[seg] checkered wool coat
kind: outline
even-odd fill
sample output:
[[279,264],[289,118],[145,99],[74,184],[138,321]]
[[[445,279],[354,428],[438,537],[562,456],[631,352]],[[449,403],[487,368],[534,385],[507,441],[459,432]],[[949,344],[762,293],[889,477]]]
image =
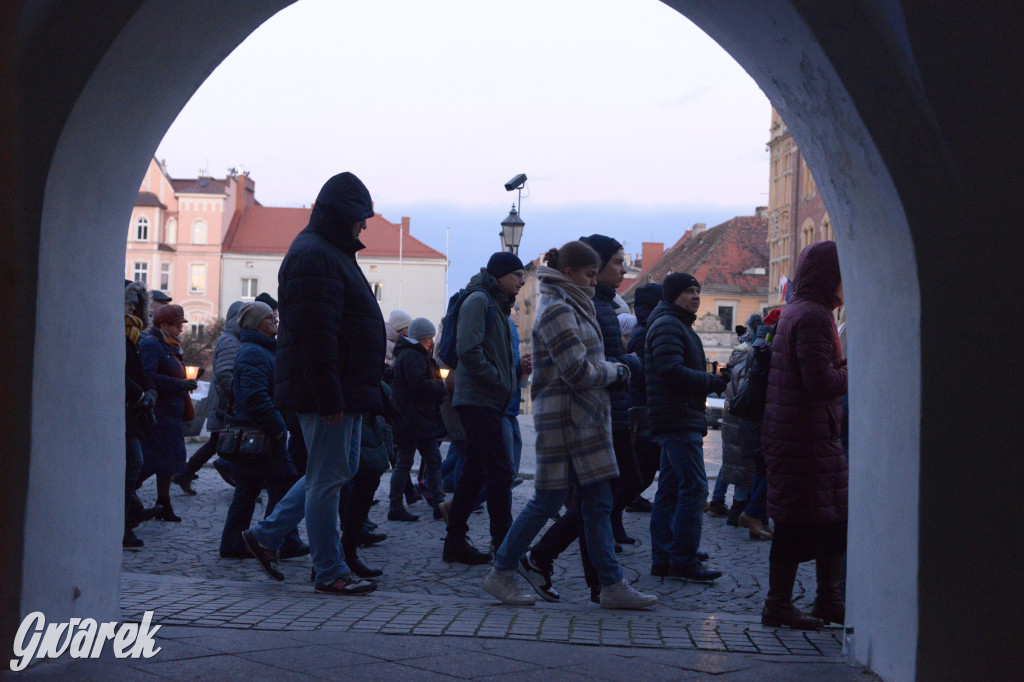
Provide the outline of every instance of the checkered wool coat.
[[542,266],[538,272],[541,294],[538,315],[532,334],[533,368],[531,388],[536,436],[537,459],[535,487],[540,490],[567,490],[570,486],[573,472],[582,486],[619,477],[612,442],[610,397],[606,387],[616,381],[617,364],[605,360],[603,337],[589,295],[556,270]]

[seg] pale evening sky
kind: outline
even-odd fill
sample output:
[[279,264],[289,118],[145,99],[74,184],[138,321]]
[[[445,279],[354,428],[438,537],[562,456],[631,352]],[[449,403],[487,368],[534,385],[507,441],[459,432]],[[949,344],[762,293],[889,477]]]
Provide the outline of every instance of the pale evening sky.
[[711,227],[767,203],[769,103],[750,77],[721,48],[677,12],[655,0],[524,0],[513,4],[487,0],[378,0],[301,0],[268,20],[224,61],[181,112],[156,151],[173,177],[194,177],[200,168],[219,178],[232,166],[251,172],[259,202],[268,206],[309,206],[326,178],[345,169],[356,173],[369,187],[377,210],[393,222],[410,215],[412,234],[443,253],[446,227],[451,227],[451,288],[460,287],[499,245],[498,229],[516,195],[502,186],[520,171],[529,176],[521,213],[526,226],[520,252],[524,260],[581,235],[601,231],[627,243],[627,251],[639,253],[642,240],[672,243],[696,221]]

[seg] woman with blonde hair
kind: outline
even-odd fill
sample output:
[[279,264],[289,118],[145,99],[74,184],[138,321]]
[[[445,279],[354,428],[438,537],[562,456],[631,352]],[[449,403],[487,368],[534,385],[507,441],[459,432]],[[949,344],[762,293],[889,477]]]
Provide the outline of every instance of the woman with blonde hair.
[[531,386],[536,434],[537,465],[534,497],[519,514],[497,552],[494,566],[485,579],[483,589],[504,603],[515,605],[533,605],[534,599],[515,576],[528,545],[574,488],[581,502],[588,553],[601,583],[600,605],[604,608],[645,608],[656,603],[657,597],[636,591],[624,580],[615,553],[610,515],[613,503],[610,481],[619,475],[612,443],[610,387],[628,382],[629,373],[625,366],[605,360],[603,338],[591,299],[601,264],[599,255],[584,242],[576,241],[549,251],[545,257],[547,265],[539,268],[540,301],[532,338],[534,366]]

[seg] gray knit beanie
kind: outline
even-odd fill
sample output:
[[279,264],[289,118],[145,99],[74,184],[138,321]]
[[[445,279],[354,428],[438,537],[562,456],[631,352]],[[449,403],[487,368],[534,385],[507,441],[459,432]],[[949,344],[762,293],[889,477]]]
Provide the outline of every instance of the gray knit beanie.
[[407,336],[412,339],[419,340],[423,338],[433,338],[436,333],[435,327],[431,321],[425,318],[415,318],[409,325]]
[[244,330],[256,330],[267,316],[271,315],[273,311],[268,304],[258,301],[253,301],[244,304],[239,310],[237,320],[239,327]]

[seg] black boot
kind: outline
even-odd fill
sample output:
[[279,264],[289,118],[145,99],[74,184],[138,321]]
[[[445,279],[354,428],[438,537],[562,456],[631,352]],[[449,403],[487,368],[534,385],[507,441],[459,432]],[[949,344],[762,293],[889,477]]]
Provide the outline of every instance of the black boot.
[[734,499],[733,503],[730,508],[726,524],[737,528],[738,525],[739,517],[743,512],[747,504],[746,500],[738,501]]
[[769,561],[769,589],[762,615],[762,624],[771,627],[779,627],[784,625],[794,629],[807,630],[817,630],[825,624],[817,618],[804,614],[792,604],[792,593],[799,563],[776,561]]
[[418,521],[419,516],[412,514],[403,507],[399,506],[398,507],[392,506],[388,513],[387,518],[392,521],[413,522]]
[[155,518],[162,521],[171,522],[180,522],[182,521],[181,517],[178,517],[174,512],[169,498],[161,498],[157,497],[157,505],[163,508],[162,510]]
[[844,555],[834,555],[816,560],[817,590],[817,596],[811,615],[827,623],[843,624],[845,620],[845,605],[841,598],[840,587],[843,573]]
[[350,537],[347,541],[344,536],[342,542],[342,546],[345,562],[353,573],[358,577],[366,579],[378,577],[383,574],[383,570],[370,568],[363,564],[358,557],[357,550],[357,541],[354,542]]
[[159,505],[146,509],[137,494],[133,494],[129,502],[129,510],[126,521],[126,528],[133,529],[142,523],[158,517],[163,511],[163,507]]
[[623,514],[622,510],[613,510],[610,515],[611,522],[615,543],[620,545],[625,544],[635,544],[636,540],[628,535],[624,529],[623,522]]

